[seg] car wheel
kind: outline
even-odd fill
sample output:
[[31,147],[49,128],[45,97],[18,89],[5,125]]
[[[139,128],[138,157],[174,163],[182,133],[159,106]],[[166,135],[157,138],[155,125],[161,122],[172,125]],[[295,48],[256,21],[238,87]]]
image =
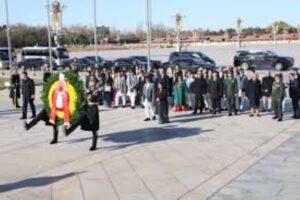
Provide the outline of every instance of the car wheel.
[[245,71],[249,70],[249,64],[247,63],[242,63],[241,66],[241,68]]
[[276,63],[275,65],[275,69],[278,71],[282,71],[284,67],[282,63]]

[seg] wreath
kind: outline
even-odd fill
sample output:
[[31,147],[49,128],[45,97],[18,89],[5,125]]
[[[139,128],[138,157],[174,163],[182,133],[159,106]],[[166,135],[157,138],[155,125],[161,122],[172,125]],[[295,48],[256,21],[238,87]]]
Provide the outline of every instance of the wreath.
[[[70,124],[74,124],[74,123],[78,122],[80,113],[80,111],[85,103],[84,94],[84,86],[83,81],[79,80],[79,76],[75,73],[72,71],[67,71],[63,73],[67,81],[66,87],[67,89],[69,100],[68,108],[70,112]],[[44,85],[44,89],[42,97],[42,101],[47,112],[50,117],[52,107],[53,105],[52,98],[55,91],[59,83],[59,73],[53,73],[49,78],[45,86]],[[58,127],[64,124],[64,112],[62,111],[57,111],[56,116],[55,123]]]

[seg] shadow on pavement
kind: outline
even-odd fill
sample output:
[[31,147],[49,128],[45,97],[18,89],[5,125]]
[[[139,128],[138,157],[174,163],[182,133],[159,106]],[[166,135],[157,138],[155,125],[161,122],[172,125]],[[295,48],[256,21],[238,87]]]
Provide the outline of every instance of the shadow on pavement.
[[31,178],[8,184],[0,185],[0,193],[6,192],[19,189],[33,187],[39,187],[54,183],[67,178],[80,174],[85,172],[80,172],[78,173],[69,173],[64,175],[58,176],[49,177],[45,177]]
[[[147,143],[151,143],[159,141],[169,140],[177,138],[184,138],[202,134],[213,131],[212,129],[207,130],[203,130],[199,128],[178,128],[174,126],[166,126],[164,127],[148,128],[129,131],[122,131],[105,135],[99,136],[101,140],[114,143],[117,143],[117,145],[101,148],[104,149],[110,149],[112,150],[124,148],[135,145]],[[91,136],[87,138],[77,139],[69,141],[69,143],[74,143],[83,142],[87,140],[91,140]]]

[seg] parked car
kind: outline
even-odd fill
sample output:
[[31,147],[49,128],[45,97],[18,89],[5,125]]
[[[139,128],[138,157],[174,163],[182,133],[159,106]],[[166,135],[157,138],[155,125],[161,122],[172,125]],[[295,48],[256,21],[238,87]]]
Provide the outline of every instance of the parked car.
[[216,62],[212,59],[203,53],[198,51],[197,52],[191,51],[185,51],[183,52],[172,52],[169,57],[169,61],[171,61],[177,58],[184,57],[189,57],[199,59],[201,59],[206,62],[212,65],[216,66]]
[[[134,60],[134,64],[136,65],[147,66],[148,64],[148,57],[144,56],[131,56],[130,58]],[[150,60],[151,66],[154,68],[159,68],[161,65],[162,64],[161,61],[155,60]]]
[[113,62],[108,60],[103,59],[102,57],[98,56],[98,61],[97,63],[96,61],[96,57],[94,56],[84,56],[86,57],[81,58],[86,60],[89,61],[92,65],[96,65],[94,64],[98,63],[99,66],[102,66],[106,68],[109,68],[113,66]]
[[129,68],[134,66],[134,60],[130,58],[121,58],[117,59],[113,61],[113,65],[114,67],[123,68]]
[[71,59],[65,62],[62,67],[63,67],[63,69],[71,67],[72,64],[75,64],[79,69],[81,71],[90,67],[93,67],[94,65],[93,63],[86,59],[80,58],[74,58],[72,59]]
[[279,71],[284,70],[286,70],[294,65],[294,58],[290,57],[280,56],[275,53],[271,51],[239,51],[235,54],[234,59],[234,66],[239,66],[245,70],[253,69],[257,69],[263,67],[270,67],[275,69]]
[[[36,59],[26,59],[22,61],[18,62],[17,66],[19,67],[17,68],[23,68],[25,70],[32,70],[32,69],[36,70],[40,70],[46,65],[50,66],[50,62],[51,61],[42,59],[38,58],[39,59],[34,58]],[[53,66],[53,70],[55,70],[57,69],[57,65],[53,60],[52,64]]]
[[190,57],[179,57],[181,58],[177,58],[169,62],[163,64],[164,68],[170,68],[168,67],[175,68],[176,65],[180,66],[180,68],[188,70],[194,72],[196,72],[199,68],[210,69],[210,70],[215,69],[215,66],[210,63],[208,63],[204,61],[199,58],[198,59]]

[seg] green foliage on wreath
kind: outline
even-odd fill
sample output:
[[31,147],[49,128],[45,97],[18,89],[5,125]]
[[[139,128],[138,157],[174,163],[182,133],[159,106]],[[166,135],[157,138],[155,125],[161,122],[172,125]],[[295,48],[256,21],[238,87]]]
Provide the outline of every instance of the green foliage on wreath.
[[[85,103],[84,94],[84,86],[83,81],[80,80],[77,74],[72,71],[68,71],[64,72],[64,74],[67,79],[68,82],[74,87],[77,97],[76,103],[75,106],[76,107],[75,111],[72,115],[70,121],[71,124],[73,124],[79,120],[79,113]],[[48,97],[49,92],[51,87],[55,82],[59,80],[59,73],[53,73],[49,78],[44,88],[43,94],[42,97],[42,101],[47,112],[49,116],[50,116],[51,109],[50,111],[50,105]],[[63,119],[57,117],[56,122],[56,126],[60,126],[64,124]]]

